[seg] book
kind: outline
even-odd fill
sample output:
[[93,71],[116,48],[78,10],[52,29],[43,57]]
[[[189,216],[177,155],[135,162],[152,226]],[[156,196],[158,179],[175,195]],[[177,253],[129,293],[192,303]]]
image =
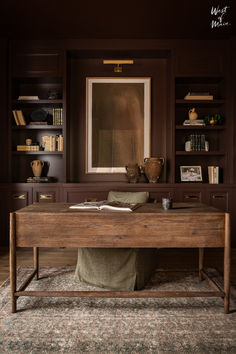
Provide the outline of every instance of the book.
[[196,125],[200,126],[204,126],[206,125],[204,121],[205,120],[199,119],[195,119],[197,120],[185,120],[183,123],[184,126],[196,126]]
[[39,97],[37,96],[18,96],[18,100],[39,100]]
[[137,208],[139,204],[133,204],[127,203],[117,202],[99,201],[101,202],[85,202],[77,204],[70,206],[71,209],[83,210],[90,211],[100,211],[104,210],[109,211],[121,211],[130,212]]
[[27,179],[27,183],[46,183],[50,181],[49,178],[50,177],[37,177],[33,176],[35,177],[28,177]]
[[16,110],[11,111],[13,112],[13,114],[15,121],[16,125],[20,125],[20,123],[17,115]]
[[213,95],[210,95],[209,92],[188,92],[188,94],[183,98],[186,100],[213,100]]
[[18,120],[20,124],[18,125],[24,125],[25,127],[26,123],[26,122],[22,111],[20,110],[16,110],[16,114],[18,118]]
[[208,172],[209,184],[219,184],[219,166],[208,166]]

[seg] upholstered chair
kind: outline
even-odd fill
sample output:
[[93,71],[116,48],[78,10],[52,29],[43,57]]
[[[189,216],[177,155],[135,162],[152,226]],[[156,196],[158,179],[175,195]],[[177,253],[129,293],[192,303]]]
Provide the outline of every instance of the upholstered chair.
[[[78,258],[75,273],[75,280],[104,288],[119,290],[126,290],[126,291],[143,288],[151,276],[157,265],[157,249],[123,248],[102,248],[80,248],[78,251]],[[131,203],[144,203],[148,201],[149,197],[149,192],[120,192],[111,191],[108,195],[108,201],[117,201]]]

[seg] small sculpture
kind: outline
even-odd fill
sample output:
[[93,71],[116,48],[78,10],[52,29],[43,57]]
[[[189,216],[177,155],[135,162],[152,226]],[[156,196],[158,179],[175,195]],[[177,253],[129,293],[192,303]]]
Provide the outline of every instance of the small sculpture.
[[135,164],[130,163],[126,166],[125,167],[127,172],[126,175],[128,179],[129,183],[137,183],[139,179],[140,171],[139,173],[139,168],[137,163]]
[[195,108],[191,108],[188,113],[190,121],[191,120],[196,120],[198,117],[198,115],[196,111],[195,112]]

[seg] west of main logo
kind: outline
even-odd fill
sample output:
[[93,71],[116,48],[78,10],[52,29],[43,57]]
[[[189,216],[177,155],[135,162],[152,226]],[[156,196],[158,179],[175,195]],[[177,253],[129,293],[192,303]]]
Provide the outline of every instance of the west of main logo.
[[227,21],[226,20],[226,16],[227,12],[230,7],[228,6],[226,6],[222,8],[220,8],[219,4],[217,7],[213,7],[213,5],[210,12],[212,17],[213,15],[214,17],[211,22],[211,28],[217,28],[225,26],[230,26],[231,24]]

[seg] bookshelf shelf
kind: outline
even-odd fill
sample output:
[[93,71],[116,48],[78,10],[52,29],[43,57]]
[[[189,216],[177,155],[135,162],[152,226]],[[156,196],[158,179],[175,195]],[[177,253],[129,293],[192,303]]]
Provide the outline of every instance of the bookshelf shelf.
[[59,104],[63,104],[63,100],[60,99],[56,100],[40,99],[38,100],[14,100],[11,102],[15,105],[33,105],[31,104],[40,105],[45,104],[50,105]]
[[26,130],[62,130],[63,128],[63,126],[61,125],[27,125],[25,126],[12,126],[12,129],[16,131],[19,130],[19,131]]
[[205,130],[209,131],[220,130],[224,130],[225,128],[226,127],[222,125],[218,125],[210,126],[211,125],[205,126],[188,126],[180,125],[176,125],[176,130]]
[[188,106],[193,104],[204,105],[210,105],[214,106],[221,105],[225,103],[225,100],[223,99],[205,100],[190,100],[180,99],[176,99],[176,104]]
[[15,155],[63,155],[63,151],[13,151],[12,154]]
[[188,155],[197,156],[201,156],[199,155],[205,156],[203,155],[208,156],[221,156],[225,155],[225,153],[220,151],[176,151],[175,155],[176,154],[177,155],[190,156]]

